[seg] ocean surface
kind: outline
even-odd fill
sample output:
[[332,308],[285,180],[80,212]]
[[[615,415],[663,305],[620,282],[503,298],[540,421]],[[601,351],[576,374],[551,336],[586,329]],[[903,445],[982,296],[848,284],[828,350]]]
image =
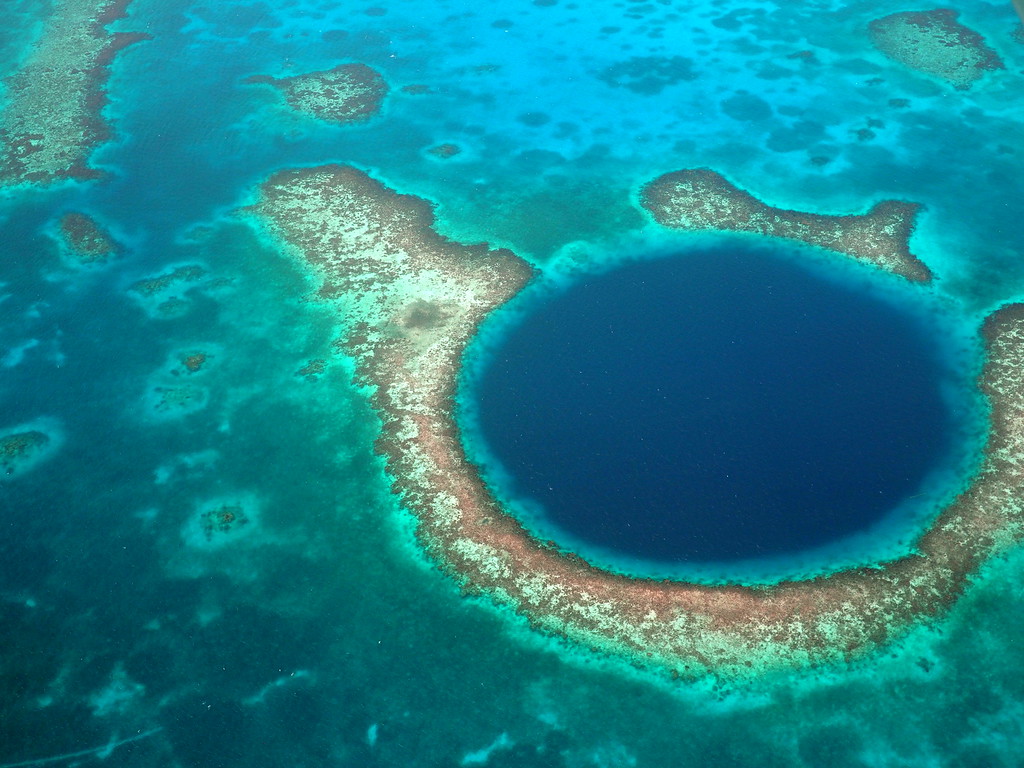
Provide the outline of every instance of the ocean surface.
[[[826,280],[766,249],[733,244],[633,263],[576,284],[553,296],[538,290],[510,313],[484,360],[477,385],[467,392],[485,448],[481,463],[494,466],[492,485],[536,527],[536,535],[593,559],[649,560],[650,574],[702,564],[771,559],[808,562],[807,551],[821,549],[819,569],[826,570],[855,533],[883,545],[911,538],[937,500],[928,490],[943,481],[957,491],[973,447],[955,443],[964,434],[971,401],[944,402],[943,394],[969,389],[969,376],[944,367],[940,331],[909,294],[903,308],[836,280]],[[876,553],[865,540],[858,554],[868,563]]]
[[[335,341],[343,332],[334,308],[310,298],[315,286],[298,263],[236,213],[277,169],[334,162],[356,165],[396,190],[435,202],[439,231],[456,240],[508,247],[539,269],[534,291],[487,323],[467,362],[465,441],[480,459],[511,445],[481,425],[471,395],[498,347],[515,344],[546,311],[575,306],[577,288],[629,296],[647,270],[711,286],[718,272],[694,275],[668,257],[726,247],[719,239],[667,231],[636,203],[639,187],[665,172],[710,167],[774,206],[810,212],[859,214],[884,198],[924,204],[910,246],[937,276],[933,286],[918,289],[818,252],[803,253],[814,275],[754,255],[769,245],[742,237],[721,293],[691,293],[709,322],[687,342],[718,346],[726,327],[710,320],[743,318],[753,307],[712,302],[770,277],[794,286],[778,309],[803,323],[797,304],[845,315],[827,326],[876,351],[869,364],[803,347],[793,353],[856,385],[865,416],[848,423],[887,443],[865,459],[890,505],[856,506],[823,533],[851,533],[832,550],[823,541],[752,537],[739,551],[695,550],[695,563],[774,547],[773,573],[811,573],[897,554],[977,464],[986,415],[971,386],[981,360],[977,331],[987,313],[1024,295],[1023,31],[1010,3],[969,1],[955,8],[1006,64],[963,89],[885,56],[871,42],[869,23],[889,13],[938,7],[861,0],[646,2],[391,0],[362,3],[307,0],[137,0],[110,29],[151,35],[114,58],[104,114],[114,133],[91,159],[108,174],[101,181],[0,189],[0,435],[43,432],[50,440],[39,461],[0,480],[0,768],[32,765],[647,768],[695,766],[1019,766],[1024,752],[1024,551],[988,564],[948,615],[849,667],[805,670],[737,683],[711,677],[684,684],[534,632],[525,620],[461,592],[420,551],[374,446],[380,423]],[[289,76],[355,62],[373,66],[391,86],[378,116],[340,127],[291,111],[273,88],[243,82],[252,75]],[[0,78],[15,75],[60,0],[0,2]],[[123,246],[109,263],[81,264],[60,245],[56,222],[69,210],[89,213]],[[610,337],[576,317],[532,339],[594,353]],[[671,332],[624,304],[613,307],[630,334]],[[578,470],[579,435],[561,436],[557,479]],[[743,424],[725,409],[702,434],[709,441],[735,435]],[[184,267],[196,276],[147,295],[136,285]],[[512,505],[514,468],[483,468]],[[813,413],[801,411],[814,438],[829,443]],[[540,404],[565,395],[545,381]],[[451,158],[430,151],[445,143],[460,147]],[[778,474],[758,464],[756,482]],[[873,490],[847,475],[854,493]],[[584,524],[566,542],[595,533]]]

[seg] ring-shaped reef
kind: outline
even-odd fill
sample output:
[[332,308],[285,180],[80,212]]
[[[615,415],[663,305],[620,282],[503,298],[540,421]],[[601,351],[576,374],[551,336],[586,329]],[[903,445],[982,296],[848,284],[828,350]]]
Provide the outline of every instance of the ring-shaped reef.
[[456,415],[468,456],[500,503],[537,538],[577,553],[594,565],[631,575],[712,583],[770,584],[899,557],[973,471],[980,453],[984,413],[973,385],[980,353],[969,324],[940,294],[877,270],[779,239],[724,235],[680,237],[651,230],[636,240],[615,243],[613,252],[587,247],[584,258],[557,258],[530,286],[485,320],[463,358]]
[[[262,185],[257,203],[245,210],[313,274],[320,299],[335,302],[346,328],[341,344],[355,361],[357,381],[370,387],[372,403],[383,425],[376,449],[384,456],[395,492],[417,520],[416,536],[427,553],[469,593],[481,593],[523,615],[535,628],[682,678],[712,674],[734,678],[857,658],[906,632],[909,627],[943,613],[963,592],[982,563],[1020,540],[1024,492],[1024,304],[998,308],[981,326],[987,354],[978,385],[989,406],[989,431],[981,466],[967,487],[942,510],[908,555],[874,566],[841,571],[811,579],[756,586],[702,584],[631,577],[601,569],[535,539],[497,503],[466,455],[456,422],[454,395],[464,352],[482,319],[529,283],[535,270],[508,250],[454,243],[435,232],[432,205],[419,198],[397,193],[356,168],[330,165],[277,172]],[[811,243],[921,282],[931,276],[906,246],[917,208],[907,203],[881,203],[862,216],[824,216],[771,208],[708,169],[675,172],[652,182],[641,191],[641,202],[662,225],[683,229],[734,229]]]

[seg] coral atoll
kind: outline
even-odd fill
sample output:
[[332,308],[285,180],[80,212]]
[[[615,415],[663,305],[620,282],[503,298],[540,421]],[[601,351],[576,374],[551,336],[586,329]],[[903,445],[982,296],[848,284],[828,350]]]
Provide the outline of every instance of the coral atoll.
[[[992,407],[991,433],[983,466],[971,485],[945,509],[909,555],[889,563],[771,586],[715,585],[635,578],[593,567],[577,556],[535,539],[497,503],[466,456],[454,414],[453,395],[463,351],[484,316],[517,293],[531,277],[531,268],[510,252],[450,242],[432,230],[433,214],[427,201],[394,192],[356,169],[339,165],[278,172],[265,183],[250,213],[321,281],[320,299],[335,301],[347,329],[343,344],[353,357],[360,382],[372,385],[372,402],[383,423],[377,448],[385,457],[395,491],[416,518],[420,545],[469,592],[484,594],[524,615],[534,627],[685,677],[708,673],[734,676],[850,659],[900,635],[912,624],[941,613],[964,591],[970,576],[984,560],[1017,540],[1024,501],[1018,467],[1024,446],[1024,306],[1005,307],[988,319],[983,330],[989,353],[980,384]],[[719,205],[720,223],[713,220],[710,201],[702,210],[704,224],[721,229],[733,213]]]

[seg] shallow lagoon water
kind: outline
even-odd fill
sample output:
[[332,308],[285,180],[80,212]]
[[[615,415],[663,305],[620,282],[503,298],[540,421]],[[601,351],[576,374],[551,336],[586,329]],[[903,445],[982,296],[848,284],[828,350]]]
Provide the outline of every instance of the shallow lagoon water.
[[[661,232],[634,202],[639,186],[674,168],[711,166],[775,205],[832,213],[859,212],[884,197],[925,203],[911,246],[938,275],[932,290],[951,327],[948,353],[967,369],[977,352],[970,339],[982,314],[1024,293],[1020,129],[1024,47],[1009,3],[960,5],[961,21],[982,33],[1007,64],[963,91],[904,67],[877,52],[866,33],[871,19],[906,7],[890,3],[579,4],[541,0],[476,9],[458,1],[377,3],[134,0],[117,29],[153,35],[115,58],[105,114],[115,133],[93,160],[110,174],[103,182],[5,190],[0,205],[1,428],[46,428],[58,447],[30,470],[0,483],[0,763],[140,765],[567,766],[757,765],[762,766],[1016,765],[1022,747],[1024,562],[1018,552],[990,565],[949,615],[860,664],[732,685],[714,678],[682,686],[533,632],[525,622],[464,596],[422,556],[372,445],[380,423],[334,342],[340,332],[334,311],[308,299],[312,286],[297,265],[232,214],[276,168],[331,162],[355,163],[400,190],[436,201],[442,233],[509,246],[541,268],[580,270]],[[380,116],[360,126],[336,127],[289,112],[268,92],[241,82],[254,73],[280,77],[353,61],[377,67],[393,87]],[[88,211],[126,247],[122,257],[94,270],[68,263],[51,235],[66,210]],[[0,3],[0,74],[12,75],[42,31],[51,3]],[[149,302],[129,286],[191,263],[209,275]],[[256,511],[236,537],[208,540],[200,524],[240,504]],[[462,153],[444,161],[428,151],[444,141],[459,144]],[[200,350],[209,363],[193,376],[180,361]],[[299,374],[313,359],[326,361],[322,375]],[[176,314],[159,315],[156,306],[176,297]],[[978,445],[971,423],[961,444]]]

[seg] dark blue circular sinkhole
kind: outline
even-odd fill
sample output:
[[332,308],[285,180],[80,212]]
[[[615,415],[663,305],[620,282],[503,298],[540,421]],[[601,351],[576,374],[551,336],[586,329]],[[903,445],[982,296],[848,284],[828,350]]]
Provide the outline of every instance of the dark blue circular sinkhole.
[[562,292],[534,302],[515,322],[506,324],[476,374],[472,393],[480,436],[508,486],[498,492],[541,507],[547,528],[564,532],[562,547],[580,541],[628,558],[667,563],[729,562],[791,554],[827,545],[872,527],[919,490],[926,476],[948,458],[954,422],[941,390],[950,375],[937,339],[920,312],[915,314],[860,287],[828,279],[772,252],[747,246],[722,248],[633,263],[606,274],[586,278]]

